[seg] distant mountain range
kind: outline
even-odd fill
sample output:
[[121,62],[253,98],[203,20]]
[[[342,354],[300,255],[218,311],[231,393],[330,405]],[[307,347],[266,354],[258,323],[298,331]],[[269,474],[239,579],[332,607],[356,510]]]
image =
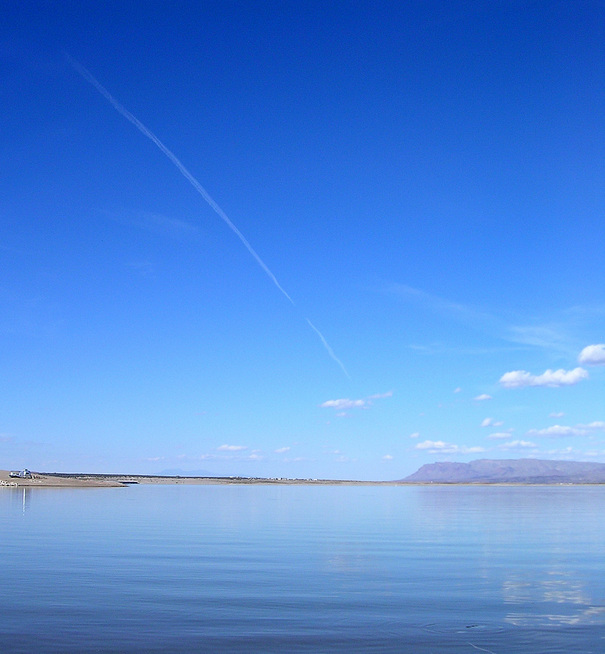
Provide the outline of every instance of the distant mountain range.
[[529,459],[507,460],[498,460],[480,459],[468,463],[442,462],[423,465],[418,471],[399,481],[422,483],[499,483],[550,484],[564,483],[579,484],[605,483],[605,464],[601,463]]

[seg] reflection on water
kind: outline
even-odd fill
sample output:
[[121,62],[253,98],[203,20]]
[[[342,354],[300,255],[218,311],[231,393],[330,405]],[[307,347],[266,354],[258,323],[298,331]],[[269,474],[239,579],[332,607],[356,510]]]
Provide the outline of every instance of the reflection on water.
[[[25,487],[12,487],[8,486],[0,488],[0,506],[3,504],[9,504],[11,512],[20,510],[24,516],[32,498],[31,488]],[[6,502],[1,502],[3,498]]]
[[[553,571],[546,573],[549,577],[532,579],[530,574],[523,577],[512,576],[504,582],[504,603],[524,606],[525,610],[509,612],[506,617],[507,622],[519,626],[552,626],[557,624],[564,625],[605,625],[605,607],[595,605],[591,596],[587,591],[586,584],[575,570]],[[545,606],[558,605],[559,612],[562,608],[568,609],[566,613],[544,612]]]
[[[0,622],[0,651],[31,652],[127,651],[132,652],[379,652],[450,653],[475,652],[541,654],[602,653],[605,621],[605,571],[603,567],[605,488],[471,487],[138,486],[126,489],[0,489],[0,520],[8,537],[0,541],[4,585],[14,590],[4,598]],[[52,588],[52,593],[30,593],[22,579],[34,579],[37,587]]]

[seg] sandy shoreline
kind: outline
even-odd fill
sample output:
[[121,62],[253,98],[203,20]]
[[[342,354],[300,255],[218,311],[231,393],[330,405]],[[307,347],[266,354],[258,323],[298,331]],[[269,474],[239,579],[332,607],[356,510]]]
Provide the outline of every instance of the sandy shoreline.
[[0,486],[19,487],[124,487],[135,484],[173,485],[177,484],[188,485],[232,485],[236,484],[245,485],[352,485],[397,485],[399,482],[388,482],[345,480],[266,478],[225,477],[200,477],[110,474],[60,473],[44,473],[32,471],[32,478],[11,478],[7,470],[0,470]]
[[92,473],[53,473],[31,472],[31,478],[12,478],[7,470],[0,470],[0,489],[14,487],[79,487],[83,488],[116,487],[126,487],[139,484],[166,485],[286,485],[351,486],[518,486],[560,486],[603,485],[598,483],[542,482],[506,482],[502,481],[486,482],[431,482],[379,481],[314,479],[225,477],[198,477],[176,476],[110,474]]

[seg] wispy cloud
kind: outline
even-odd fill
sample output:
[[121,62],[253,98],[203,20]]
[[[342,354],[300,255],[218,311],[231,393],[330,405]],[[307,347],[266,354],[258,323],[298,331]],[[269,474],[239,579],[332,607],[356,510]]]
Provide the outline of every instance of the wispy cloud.
[[356,400],[352,400],[347,398],[342,398],[344,399],[328,400],[319,405],[323,408],[334,408],[339,410],[355,408],[360,408],[366,406],[367,402],[368,401],[360,399]]
[[405,284],[394,283],[387,286],[386,291],[402,299],[417,302],[437,313],[445,314],[458,320],[473,325],[498,322],[493,315],[473,308],[462,303],[452,301],[410,286]]
[[605,422],[601,421],[596,421],[586,424],[579,424],[575,426],[554,425],[543,429],[532,429],[527,432],[528,435],[542,437],[554,437],[581,436],[586,436],[599,431],[605,431]]
[[380,399],[389,398],[393,395],[392,391],[384,393],[371,395],[365,398],[357,399],[342,398],[338,399],[328,400],[318,405],[322,408],[332,408],[344,413],[339,413],[338,415],[342,416],[346,415],[347,410],[359,408],[366,409],[372,406],[373,400]]
[[[404,284],[395,283],[386,286],[386,292],[406,301],[417,303],[431,311],[480,332],[486,333],[503,341],[522,347],[535,347],[559,354],[569,355],[574,352],[575,346],[564,321],[557,322],[545,321],[540,324],[519,324],[512,323],[496,313],[479,309],[464,303],[453,301]],[[426,353],[437,353],[444,348],[425,347]],[[491,350],[477,350],[477,354]],[[424,346],[417,346],[419,350]]]
[[247,449],[247,446],[240,445],[236,445],[224,444],[217,448],[218,451],[228,451],[233,452],[245,450]]
[[481,423],[481,427],[498,427],[503,425],[504,423],[501,421],[495,421],[493,418],[489,417],[484,419]]
[[485,401],[493,399],[491,395],[487,394],[481,394],[473,398],[475,402],[476,401]]
[[549,450],[545,453],[550,456],[562,456],[566,457],[570,455],[575,452],[574,448],[570,446],[560,449],[555,449]]
[[286,446],[277,449],[273,451],[278,454],[282,454],[287,452],[291,450],[292,449],[288,446]]
[[387,454],[382,457],[382,460],[386,461],[390,461],[394,459],[393,455]]
[[393,396],[393,392],[392,391],[388,391],[388,392],[376,394],[368,396],[369,401],[370,400],[375,399],[380,399],[389,398]]
[[[286,299],[294,306],[296,305],[290,296],[280,284],[273,273],[253,248],[249,242],[217,203],[200,183],[189,171],[169,148],[137,118],[129,111],[115,98],[109,92],[85,67],[68,55],[67,56],[68,63],[113,106],[115,110],[133,125],[146,137],[154,143],[157,147],[174,165],[182,175],[237,237],[260,267]],[[309,319],[305,318],[307,323],[320,339],[329,356],[338,364],[348,378],[349,376],[343,364],[337,357],[321,332],[313,325]]]
[[520,440],[513,440],[500,444],[498,447],[503,450],[519,449],[536,448],[537,446],[536,444],[530,441]]
[[541,387],[557,387],[574,385],[583,380],[588,378],[588,372],[580,367],[568,371],[561,369],[553,371],[549,369],[540,375],[534,375],[526,371],[522,370],[511,371],[504,374],[499,380],[501,385],[506,388]]
[[579,364],[598,366],[605,365],[605,344],[596,344],[585,347],[581,352],[578,358]]
[[419,443],[415,446],[415,449],[426,451],[431,454],[467,454],[484,452],[485,448],[477,446],[472,447],[462,446],[441,441],[426,440],[425,442]]
[[547,325],[510,325],[505,328],[506,331],[503,336],[508,341],[522,345],[526,345],[556,352],[560,354],[569,354],[573,349],[570,339],[561,326]]
[[504,432],[495,432],[486,437],[492,440],[497,440],[506,439],[511,437],[511,431],[506,431]]
[[138,211],[134,213],[128,212],[117,212],[102,210],[101,215],[111,221],[122,225],[135,227],[173,240],[190,242],[203,233],[199,225],[176,218],[156,213],[145,211]]

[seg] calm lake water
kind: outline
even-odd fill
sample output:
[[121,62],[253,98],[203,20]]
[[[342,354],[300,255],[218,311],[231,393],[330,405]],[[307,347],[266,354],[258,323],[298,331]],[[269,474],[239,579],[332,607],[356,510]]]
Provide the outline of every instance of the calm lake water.
[[88,489],[0,489],[0,579],[2,584],[0,614],[0,652],[354,652],[580,654],[605,652],[605,487],[438,487],[176,486]]

